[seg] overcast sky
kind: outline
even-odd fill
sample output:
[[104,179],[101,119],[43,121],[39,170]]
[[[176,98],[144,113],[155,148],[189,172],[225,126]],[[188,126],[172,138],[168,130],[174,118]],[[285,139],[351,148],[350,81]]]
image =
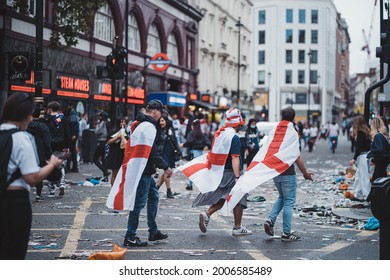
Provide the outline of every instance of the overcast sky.
[[[361,50],[364,44],[362,29],[365,29],[367,37],[370,29],[372,15],[374,8],[375,0],[334,0],[335,5],[337,10],[346,21],[348,25],[349,34],[351,39],[350,50],[350,74],[365,72],[365,64],[367,60],[367,53]],[[378,65],[380,61],[376,58],[375,48],[380,45],[380,9],[379,11],[380,0],[377,0],[374,16],[372,32],[369,44],[371,51],[371,59],[376,60]]]

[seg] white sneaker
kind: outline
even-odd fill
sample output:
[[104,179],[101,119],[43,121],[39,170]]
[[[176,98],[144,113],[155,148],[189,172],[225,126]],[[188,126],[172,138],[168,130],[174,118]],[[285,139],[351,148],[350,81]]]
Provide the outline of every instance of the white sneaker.
[[233,228],[232,234],[237,236],[244,235],[251,235],[252,233],[252,231],[245,228],[246,227],[241,226],[241,227],[237,229],[238,228]]
[[199,227],[202,232],[205,233],[207,232],[207,227],[210,219],[206,213],[201,213],[199,216]]

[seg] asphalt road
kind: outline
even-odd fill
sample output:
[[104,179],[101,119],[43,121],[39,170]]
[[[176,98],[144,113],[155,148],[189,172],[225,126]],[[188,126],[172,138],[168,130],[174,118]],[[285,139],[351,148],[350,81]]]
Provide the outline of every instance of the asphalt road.
[[[273,203],[278,195],[272,180],[256,188],[249,197],[263,196],[266,200],[261,202],[248,202],[248,209],[244,211],[243,225],[252,230],[253,235],[237,237],[232,236],[233,216],[213,215],[206,234],[200,232],[198,225],[198,216],[206,207],[192,208],[191,203],[198,193],[196,187],[192,192],[185,189],[187,181],[181,173],[174,173],[172,190],[181,193],[173,199],[166,199],[166,189],[163,185],[160,191],[160,202],[157,222],[161,231],[169,235],[168,239],[152,243],[142,248],[128,248],[124,259],[145,260],[333,260],[377,260],[379,256],[379,232],[362,229],[365,220],[371,216],[370,210],[344,199],[335,181],[340,176],[338,172],[344,172],[352,155],[349,144],[345,137],[341,137],[338,149],[335,154],[331,153],[325,142],[318,142],[315,150],[311,154],[303,149],[302,154],[308,167],[316,174],[313,182],[304,181],[302,176],[298,170],[298,189],[296,206],[294,210],[293,229],[303,240],[298,242],[283,242],[279,239],[271,239],[265,234],[262,226]],[[70,184],[65,190],[65,197],[46,198],[36,203],[34,189],[31,193],[33,209],[33,221],[30,242],[27,255],[27,260],[85,259],[94,252],[112,250],[114,244],[122,245],[127,224],[127,212],[113,212],[104,205],[110,189],[108,184],[83,187],[86,177],[102,175],[93,164],[80,164],[78,173],[67,173],[67,179]],[[148,238],[145,209],[141,214],[138,236],[144,241]],[[274,228],[277,233],[281,231],[281,215]],[[333,215],[332,210],[339,210],[340,216]],[[353,214],[358,219],[347,219]],[[45,187],[43,191],[44,197],[48,193]]]

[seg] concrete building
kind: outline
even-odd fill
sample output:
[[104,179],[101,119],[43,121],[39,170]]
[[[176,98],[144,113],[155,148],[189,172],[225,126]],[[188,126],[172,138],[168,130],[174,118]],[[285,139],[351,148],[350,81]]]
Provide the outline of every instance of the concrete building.
[[254,101],[258,109],[266,107],[269,121],[280,121],[280,112],[284,107],[291,106],[296,110],[296,120],[305,122],[309,121],[313,123],[331,121],[333,117],[332,110],[335,105],[335,96],[338,96],[336,81],[337,72],[336,63],[337,44],[336,35],[338,21],[336,8],[332,0],[253,0],[252,31],[253,45],[252,49],[253,63],[251,70]]
[[[199,46],[198,63],[199,67],[198,86],[199,93],[204,102],[208,103],[214,108],[225,110],[231,106],[238,107],[248,114],[253,110],[250,77],[250,64],[252,63],[251,52],[252,41],[251,32],[251,16],[252,0],[188,0],[190,4],[201,11],[203,18],[199,24]],[[237,102],[237,91],[239,91],[239,102]],[[206,107],[211,107],[206,104],[197,104]]]

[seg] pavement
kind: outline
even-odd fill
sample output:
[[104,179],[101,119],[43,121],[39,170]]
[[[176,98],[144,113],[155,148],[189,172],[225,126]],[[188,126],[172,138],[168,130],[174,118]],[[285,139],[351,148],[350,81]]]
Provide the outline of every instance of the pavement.
[[[342,218],[362,221],[366,221],[373,216],[370,208],[370,204],[365,202],[349,201],[348,205],[344,200],[342,205],[333,205],[331,210],[332,214]],[[80,162],[78,167],[79,171],[78,173],[71,172],[66,174],[66,180],[69,186],[76,185],[82,185],[86,182],[88,182],[88,178],[94,177],[98,177],[103,176],[102,172],[97,168],[95,164],[91,163],[84,163]],[[185,186],[181,186],[187,179],[181,172],[177,172],[174,176],[178,179],[172,180],[172,188],[175,192],[175,190],[184,190]],[[248,199],[254,200],[251,202],[256,202],[256,200],[260,198],[259,202],[261,202],[263,197],[254,195]],[[110,185],[111,174],[109,177],[109,182],[101,182],[97,185],[106,186]],[[177,163],[182,164],[186,163],[186,160],[182,160]],[[317,212],[321,210],[316,211],[311,212]]]

